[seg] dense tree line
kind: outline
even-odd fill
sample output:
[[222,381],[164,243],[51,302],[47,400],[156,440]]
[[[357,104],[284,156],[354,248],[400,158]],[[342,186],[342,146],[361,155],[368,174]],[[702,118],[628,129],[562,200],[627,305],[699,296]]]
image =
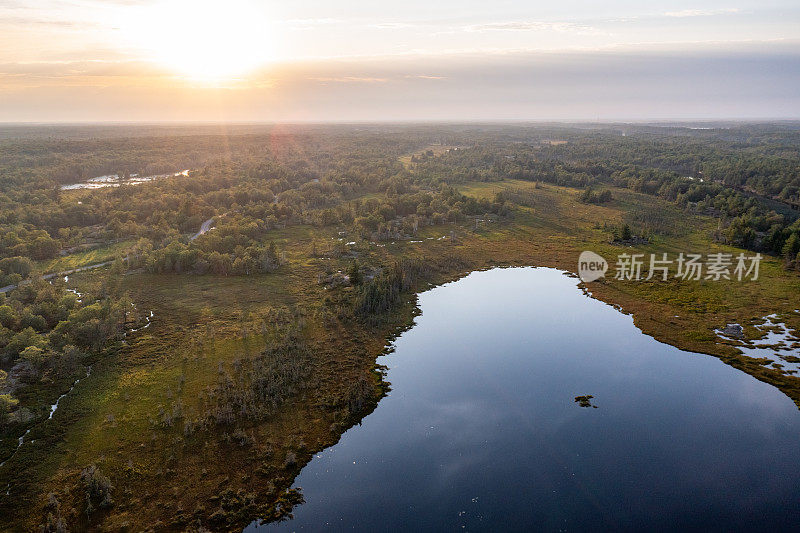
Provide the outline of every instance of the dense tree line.
[[[609,202],[610,193],[601,187],[608,184],[662,197],[684,208],[718,216],[722,222],[714,238],[742,247],[785,257],[788,265],[796,264],[800,231],[791,203],[800,201],[798,131],[788,128],[757,126],[707,130],[638,127],[587,129],[555,127],[484,127],[471,129],[456,127],[365,129],[323,127],[264,133],[258,129],[224,137],[209,134],[149,136],[133,130],[130,137],[89,138],[79,132],[64,140],[35,138],[2,140],[0,152],[0,286],[17,283],[35,271],[36,262],[116,240],[141,241],[129,264],[156,272],[239,274],[273,271],[279,262],[269,255],[269,231],[297,224],[350,227],[364,239],[379,241],[412,236],[423,226],[462,222],[466,217],[510,213],[510,204],[525,205],[534,201],[510,190],[492,200],[468,198],[457,193],[451,185],[474,180],[525,179],[584,189],[580,200],[591,203]],[[61,191],[58,184],[107,172],[143,174],[177,170],[184,166],[195,166],[189,176],[165,179],[139,186],[127,185],[81,193]],[[432,141],[462,146],[435,154],[431,149],[414,154],[408,169],[398,160],[401,155]],[[190,243],[185,238],[209,218],[215,217],[215,230]]]
[[15,418],[7,416],[17,404],[14,396],[18,390],[44,382],[58,382],[80,371],[90,355],[98,353],[123,333],[125,324],[133,318],[135,310],[127,297],[111,298],[99,294],[92,298],[66,291],[61,281],[36,280],[20,286],[7,294],[0,294],[0,364],[4,369],[0,386],[0,394],[3,398],[0,407],[0,425]]
[[404,259],[390,265],[372,280],[361,287],[355,305],[355,311],[356,315],[366,319],[375,319],[389,312],[399,304],[418,278],[425,272],[426,268],[420,261],[409,259]]
[[436,158],[420,158],[417,163],[418,173],[430,180],[439,175],[449,183],[477,180],[493,181],[511,178],[542,182],[585,189],[579,199],[591,203],[609,202],[609,191],[595,192],[596,188],[608,184],[662,197],[684,208],[721,218],[721,227],[713,236],[722,242],[752,250],[784,257],[788,267],[800,267],[798,242],[800,238],[800,134],[793,129],[743,127],[735,129],[693,131],[685,128],[659,129],[642,128],[631,135],[622,136],[620,131],[598,131],[563,130],[557,143],[532,138],[527,142],[502,142],[492,139],[466,150],[451,150]]
[[[534,205],[531,194],[511,189],[491,199],[477,199],[460,194],[453,185],[469,181],[514,178],[581,188],[583,202],[602,203],[613,199],[605,186],[612,185],[662,197],[683,208],[720,217],[716,239],[746,248],[785,257],[788,264],[800,264],[800,221],[789,207],[800,191],[800,133],[792,128],[746,126],[714,130],[622,126],[598,128],[530,127],[312,127],[289,130],[250,130],[232,134],[132,134],[94,138],[80,134],[58,140],[39,137],[0,139],[0,286],[15,284],[35,274],[43,260],[109,242],[135,240],[126,255],[127,267],[157,272],[235,275],[271,272],[280,267],[282,254],[270,236],[275,229],[298,225],[347,228],[364,239],[375,241],[412,237],[425,226],[460,222],[487,214],[507,216],[514,205]],[[29,284],[6,298],[0,345],[6,362],[17,361],[28,347],[57,351],[68,345],[86,349],[90,335],[78,322],[114,316],[111,309],[75,304],[62,288],[58,298],[39,284]],[[142,186],[126,185],[91,191],[62,191],[58,185],[104,173],[145,174],[178,170],[183,167],[193,168],[188,177],[165,178]],[[362,287],[360,310],[380,313],[390,306],[404,278],[394,266]],[[213,216],[214,229],[192,241],[187,237]],[[458,149],[418,151],[431,143],[458,145]],[[415,153],[408,167],[400,161],[406,153]],[[42,296],[29,298],[24,291],[41,289]]]

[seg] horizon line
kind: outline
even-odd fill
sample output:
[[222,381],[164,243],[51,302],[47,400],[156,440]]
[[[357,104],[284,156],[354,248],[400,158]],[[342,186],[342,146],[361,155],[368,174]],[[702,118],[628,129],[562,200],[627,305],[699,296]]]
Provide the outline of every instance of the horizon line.
[[43,121],[39,120],[21,121],[0,121],[0,126],[76,126],[99,125],[108,126],[112,125],[129,126],[172,126],[183,125],[190,126],[213,125],[281,126],[292,125],[365,125],[369,124],[386,125],[435,124],[449,125],[470,124],[490,124],[494,125],[509,124],[611,124],[671,124],[694,123],[724,123],[757,124],[791,123],[800,122],[800,115],[793,117],[721,117],[707,118],[605,118],[601,119],[587,118],[575,118],[509,119],[505,118],[491,119],[410,119],[406,120],[390,119],[358,120],[339,119],[274,121],[268,120],[244,121],[234,120],[228,121],[220,120],[91,120]]

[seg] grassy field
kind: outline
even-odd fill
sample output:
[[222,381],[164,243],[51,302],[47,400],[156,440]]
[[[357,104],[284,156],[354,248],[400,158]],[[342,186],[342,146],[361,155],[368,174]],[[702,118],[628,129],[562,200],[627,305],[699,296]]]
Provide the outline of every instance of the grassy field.
[[46,261],[42,261],[37,264],[37,268],[43,273],[47,273],[62,272],[77,268],[113,260],[131,247],[135,242],[131,240],[101,246],[91,249],[77,252],[62,256]]
[[[532,207],[518,207],[510,218],[422,228],[416,242],[374,243],[358,240],[353,253],[341,257],[338,230],[297,227],[274,231],[269,237],[286,250],[287,262],[277,273],[245,277],[226,277],[129,273],[121,282],[141,313],[153,312],[152,326],[132,334],[125,344],[107,355],[62,403],[52,421],[32,430],[33,444],[26,445],[0,473],[14,499],[5,498],[0,509],[10,530],[32,530],[43,522],[48,493],[56,494],[64,509],[80,508],[83,495],[78,481],[81,470],[94,463],[114,484],[115,506],[87,518],[76,514],[69,520],[106,530],[198,530],[201,524],[213,530],[238,530],[255,516],[272,517],[296,496],[286,493],[298,471],[316,452],[337,442],[342,433],[373,409],[388,384],[382,383],[374,359],[386,348],[387,340],[412,322],[416,301],[411,295],[384,326],[369,327],[341,312],[352,303],[354,288],[330,288],[319,282],[320,275],[348,268],[354,254],[363,266],[385,265],[395,257],[417,257],[435,266],[433,273],[417,290],[460,277],[472,270],[515,265],[549,266],[575,272],[581,250],[593,250],[610,260],[630,248],[611,244],[607,226],[643,220],[642,212],[657,212],[660,234],[648,244],[635,249],[644,253],[738,251],[709,241],[713,220],[688,214],[653,197],[624,190],[613,190],[614,200],[606,205],[581,204],[575,189],[508,180],[494,183],[471,183],[460,188],[467,195],[490,198],[504,190],[526,190],[534,200]],[[794,329],[800,329],[797,296],[800,292],[800,275],[785,272],[777,260],[768,257],[762,264],[761,279],[753,282],[700,281],[628,282],[609,279],[587,285],[591,295],[632,314],[636,325],[646,334],[684,349],[710,354],[779,388],[796,402],[800,401],[800,379],[751,361],[715,337],[714,330],[730,322],[746,323],[748,336],[758,335],[752,324],[767,314],[776,313]],[[219,391],[220,380],[239,385],[239,366],[265,349],[282,347],[281,333],[294,324],[300,329],[308,354],[297,389],[265,416],[235,415],[233,423],[186,432],[187,421],[202,418],[213,404],[208,392]],[[104,271],[72,275],[71,280],[79,289],[100,282]]]
[[400,162],[407,168],[412,168],[413,164],[412,157],[419,157],[423,156],[428,152],[432,152],[433,157],[439,156],[447,152],[452,149],[461,149],[465,148],[465,146],[433,144],[422,149],[410,154],[405,155],[399,158]]

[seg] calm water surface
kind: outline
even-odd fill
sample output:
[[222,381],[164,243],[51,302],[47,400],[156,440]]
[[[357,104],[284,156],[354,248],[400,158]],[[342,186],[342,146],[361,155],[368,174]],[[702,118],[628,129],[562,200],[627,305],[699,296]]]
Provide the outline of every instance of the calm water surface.
[[[633,324],[632,318],[582,294],[576,280],[551,269],[516,268],[478,272],[420,295],[421,314],[414,327],[395,340],[396,351],[378,360],[387,366],[392,390],[373,413],[343,435],[339,443],[314,457],[294,482],[302,488],[307,503],[297,508],[294,520],[276,525],[249,527],[247,531],[314,531],[347,530],[379,531],[524,530],[783,530],[800,526],[800,412],[781,392],[708,356],[684,352],[643,335]],[[597,408],[580,408],[574,396],[592,394]]]
[[[123,183],[118,174],[112,174],[91,178],[78,183],[63,185],[59,188],[62,190],[93,189],[91,190],[109,187],[120,187]],[[189,169],[171,174],[165,174],[146,176],[133,175],[123,182],[128,185],[137,185],[168,177],[188,176]]]

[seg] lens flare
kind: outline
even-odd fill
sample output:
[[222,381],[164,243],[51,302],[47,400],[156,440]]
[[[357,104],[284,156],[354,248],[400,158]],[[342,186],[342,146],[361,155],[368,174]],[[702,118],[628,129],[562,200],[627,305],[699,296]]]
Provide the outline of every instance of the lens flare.
[[274,44],[273,39],[274,31],[263,8],[248,0],[232,0],[224,2],[203,2],[180,0],[169,0],[130,11],[120,25],[130,45],[143,51],[147,58],[178,73],[194,79],[216,81],[228,79],[245,74],[268,62],[273,58]]

